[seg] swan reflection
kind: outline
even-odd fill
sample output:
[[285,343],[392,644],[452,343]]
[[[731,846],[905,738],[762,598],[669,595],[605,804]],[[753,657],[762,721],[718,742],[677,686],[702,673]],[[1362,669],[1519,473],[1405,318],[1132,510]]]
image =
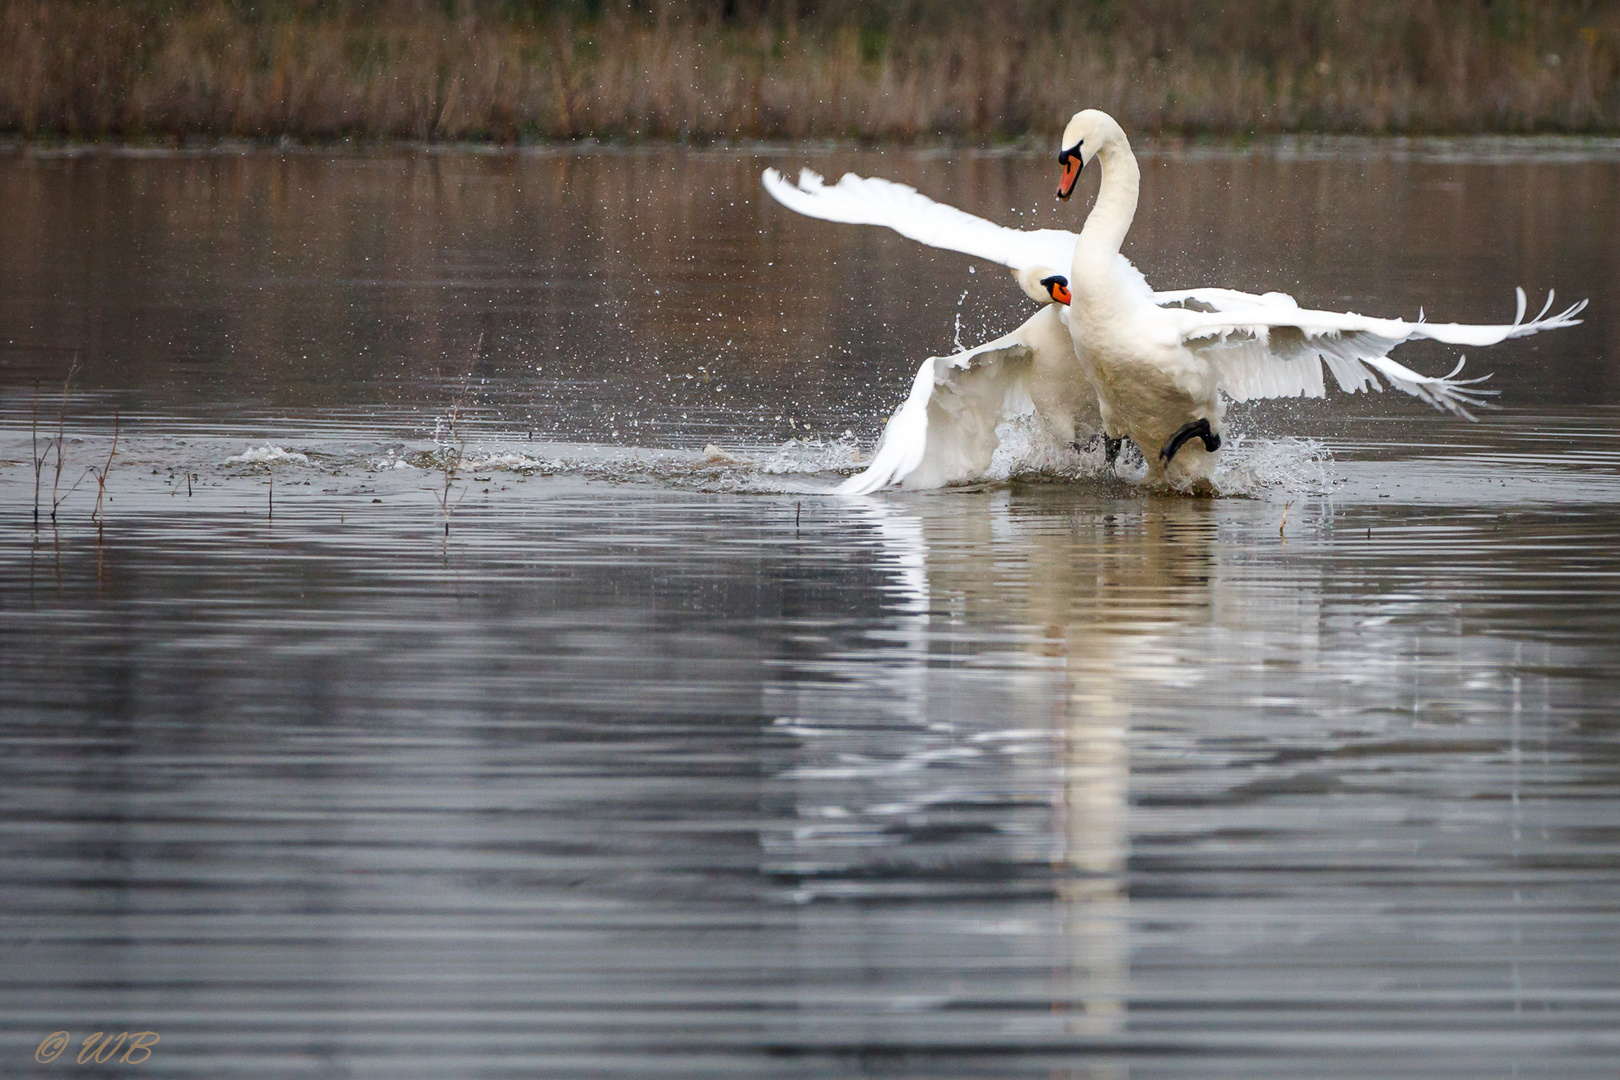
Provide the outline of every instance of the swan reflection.
[[1073,488],[1036,486],[987,492],[959,492],[904,501],[851,500],[847,512],[869,530],[875,561],[890,575],[890,620],[840,653],[833,667],[786,664],[765,695],[785,747],[773,817],[785,824],[765,834],[766,862],[797,909],[805,964],[867,992],[852,1008],[868,1010],[874,1039],[884,1031],[883,1012],[939,1008],[971,1001],[980,976],[1021,989],[996,1007],[1007,1032],[1107,1038],[1124,1031],[1130,963],[1130,793],[1133,704],[1160,689],[1184,690],[1203,667],[1185,662],[1189,648],[1225,649],[1226,630],[1274,623],[1291,607],[1305,641],[1314,633],[1319,590],[1308,573],[1291,583],[1248,575],[1221,550],[1212,504],[1187,500],[1075,500]]

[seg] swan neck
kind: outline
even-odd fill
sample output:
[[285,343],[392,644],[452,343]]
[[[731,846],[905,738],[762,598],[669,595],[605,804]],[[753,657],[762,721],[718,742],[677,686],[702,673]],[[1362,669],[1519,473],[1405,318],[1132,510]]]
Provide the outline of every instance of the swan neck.
[[1082,229],[1077,250],[1084,250],[1094,256],[1110,256],[1118,254],[1131,225],[1137,205],[1140,185],[1140,172],[1133,154],[1122,133],[1118,139],[1107,142],[1095,157],[1103,172],[1099,193]]

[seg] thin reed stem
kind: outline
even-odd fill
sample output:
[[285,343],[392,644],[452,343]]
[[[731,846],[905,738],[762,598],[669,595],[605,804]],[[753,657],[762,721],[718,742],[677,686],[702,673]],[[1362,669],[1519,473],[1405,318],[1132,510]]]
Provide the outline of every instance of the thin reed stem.
[[40,384],[36,379],[34,389],[31,412],[31,458],[34,474],[33,524],[36,532],[39,526],[41,485],[44,458],[49,452],[47,443],[47,449],[43,454],[38,447],[38,411]]
[[[55,460],[50,517],[53,525],[56,521],[57,510],[67,495],[59,495],[60,480],[64,465],[65,419],[69,404],[71,383],[81,367],[76,358],[71,365],[64,381],[58,419],[58,431],[54,439],[55,451]],[[78,487],[77,481],[67,494]]]
[[104,504],[107,499],[106,483],[117,448],[120,432],[120,412],[115,408],[114,417],[114,425],[112,443],[106,461],[98,471],[92,466],[90,470],[96,477],[98,486],[96,502],[91,517],[97,524],[99,532],[105,522],[105,511]]

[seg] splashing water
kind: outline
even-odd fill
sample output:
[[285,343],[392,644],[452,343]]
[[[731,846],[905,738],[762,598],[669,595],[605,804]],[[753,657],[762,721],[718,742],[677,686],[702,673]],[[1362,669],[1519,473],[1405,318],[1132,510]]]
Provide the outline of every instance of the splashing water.
[[[1076,445],[1059,437],[1028,415],[999,424],[997,433],[1001,440],[985,479],[997,482],[1035,478],[1052,481],[1078,481],[1114,475],[1130,484],[1145,484],[1148,471],[1146,462],[1129,442],[1111,471],[1100,439]],[[1278,488],[1310,495],[1325,492],[1331,484],[1329,449],[1317,440],[1294,437],[1269,438],[1238,435],[1227,437],[1210,480],[1215,494],[1225,497],[1253,497]]]
[[1331,487],[1331,452],[1324,443],[1314,439],[1299,437],[1259,438],[1241,435],[1227,437],[1211,481],[1221,496],[1254,496],[1268,489],[1285,489],[1306,494],[1323,494]]
[[268,444],[260,447],[247,447],[242,453],[226,458],[222,464],[229,465],[258,464],[290,464],[309,465],[309,460],[306,454],[294,451],[288,451],[279,446]]

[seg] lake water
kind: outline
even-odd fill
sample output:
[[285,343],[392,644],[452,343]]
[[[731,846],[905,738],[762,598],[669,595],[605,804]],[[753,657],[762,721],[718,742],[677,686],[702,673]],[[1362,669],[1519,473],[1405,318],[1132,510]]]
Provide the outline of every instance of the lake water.
[[[291,1077],[1611,1077],[1620,1070],[1620,145],[1607,142],[1303,142],[1145,152],[1143,205],[1127,251],[1155,284],[1283,288],[1312,305],[1468,322],[1511,319],[1514,286],[1592,301],[1583,326],[1474,353],[1504,407],[1470,424],[1396,393],[1234,407],[1226,498],[1171,498],[1104,475],[1034,478],[929,494],[832,497],[926,356],[1006,331],[1030,311],[1004,272],[878,232],[793,218],[758,189],[765,165],[884,175],[1006,223],[1075,226],[1082,208],[1053,205],[1051,156],[775,148],[745,151],[0,152],[0,1072],[65,1076],[93,1032],[157,1032],[145,1075]],[[34,446],[61,428],[65,457],[53,526],[50,459],[35,528]],[[1452,351],[1411,347],[1398,358],[1438,374]],[[443,448],[467,453],[444,498]],[[58,1030],[71,1045],[49,1065],[35,1053]]]

